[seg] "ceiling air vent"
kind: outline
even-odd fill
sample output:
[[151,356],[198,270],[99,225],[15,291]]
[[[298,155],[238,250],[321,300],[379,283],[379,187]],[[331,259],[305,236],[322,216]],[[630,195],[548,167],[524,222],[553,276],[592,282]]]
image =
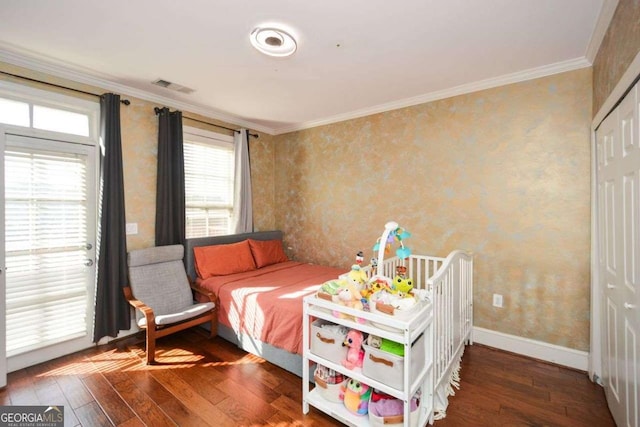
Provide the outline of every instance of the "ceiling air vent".
[[173,83],[169,81],[161,79],[157,79],[157,80],[152,82],[152,84],[165,88],[175,91],[187,94],[191,94],[196,90],[177,84]]

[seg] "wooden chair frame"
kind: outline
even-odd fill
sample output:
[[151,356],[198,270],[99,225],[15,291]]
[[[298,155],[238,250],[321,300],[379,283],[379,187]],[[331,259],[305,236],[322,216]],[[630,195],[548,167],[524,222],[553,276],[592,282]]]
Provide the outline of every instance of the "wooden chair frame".
[[128,286],[123,288],[124,295],[129,304],[136,309],[141,311],[146,320],[146,327],[142,327],[146,332],[146,364],[150,365],[155,363],[155,354],[156,340],[160,338],[185,329],[208,322],[210,322],[210,338],[217,336],[217,296],[213,293],[190,282],[191,289],[209,299],[209,301],[214,303],[215,307],[209,311],[193,318],[187,319],[183,321],[167,325],[156,325],[155,320],[155,315],[151,307],[150,307],[134,297],[131,287]]

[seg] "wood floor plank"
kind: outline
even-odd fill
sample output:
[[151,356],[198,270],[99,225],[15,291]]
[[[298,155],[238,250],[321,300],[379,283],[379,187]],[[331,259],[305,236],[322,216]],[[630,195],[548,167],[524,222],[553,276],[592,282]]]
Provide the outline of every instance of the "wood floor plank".
[[7,388],[12,405],[38,405],[40,404],[34,388],[32,378],[27,374],[26,369],[8,374],[8,386]]
[[95,400],[78,376],[72,375],[59,375],[54,378],[67,399],[71,408],[75,409]]
[[118,425],[118,427],[143,427],[154,426],[154,424],[147,424],[140,420],[140,419],[136,417]]
[[184,405],[190,410],[199,414],[204,419],[207,424],[215,427],[230,426],[234,426],[235,422],[223,412],[201,395],[188,384],[172,372],[165,369],[152,370],[152,375]]
[[167,401],[176,398],[157,381],[149,371],[143,370],[131,370],[126,372],[129,377],[136,385],[142,391],[159,405]]
[[63,391],[55,380],[44,382],[39,384],[35,382],[35,390],[41,405],[54,406],[62,406],[64,409],[64,415],[65,425],[70,425],[74,426],[80,423],[79,422],[72,407]]
[[567,417],[575,422],[579,425],[592,425],[600,427],[615,427],[615,424],[607,408],[604,408],[600,405],[596,404],[594,405],[572,405],[567,408]]
[[[216,406],[221,409],[237,422],[245,423],[250,422],[254,422],[271,417],[275,411],[263,397],[255,394],[244,386],[244,383],[239,383],[231,379],[228,379],[218,384],[218,388],[224,392],[228,397]],[[256,413],[260,416],[256,419],[255,415]]]
[[80,422],[83,427],[99,427],[112,426],[113,424],[106,415],[98,403],[94,401],[76,409],[75,408],[75,413]]
[[121,397],[130,407],[135,408],[135,413],[142,422],[147,425],[157,427],[173,427],[177,424],[171,420],[160,408],[154,401],[141,390],[129,379],[119,382],[112,385]]
[[7,387],[0,389],[0,405],[7,406],[12,404],[11,401]]
[[123,401],[119,394],[115,390],[112,386],[102,374],[98,373],[86,376],[83,380],[84,383],[113,425],[118,425],[136,416],[127,403]]
[[285,396],[281,396],[270,404],[279,412],[304,426],[331,426],[340,425],[340,423],[312,407],[308,414],[304,415],[302,412],[302,407],[301,403],[293,400]]
[[222,411],[233,421],[235,426],[244,425],[254,425],[262,423],[267,418],[272,416],[278,411],[265,402],[262,402],[256,405],[245,401],[244,396],[240,395],[235,398],[233,397],[228,397],[215,406]]
[[548,390],[538,389],[520,383],[500,376],[496,376],[490,373],[484,373],[482,374],[473,376],[469,376],[466,380],[471,383],[483,387],[488,390],[492,390],[498,387],[502,389],[508,389],[511,395],[518,398],[532,399],[543,402],[550,402],[550,393]]
[[183,404],[176,398],[163,402],[160,406],[163,411],[179,426],[206,426],[207,422],[199,416],[197,412],[190,409]]
[[219,385],[220,382],[218,378],[214,378],[215,370],[196,366],[194,367],[173,370],[174,373],[193,388],[198,391],[199,394],[210,402],[215,405],[230,396]]

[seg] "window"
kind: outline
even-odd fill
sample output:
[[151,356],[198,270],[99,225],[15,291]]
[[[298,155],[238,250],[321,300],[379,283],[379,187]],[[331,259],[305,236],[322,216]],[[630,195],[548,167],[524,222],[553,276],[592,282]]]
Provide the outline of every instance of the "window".
[[[42,131],[51,131],[79,137],[76,142],[95,141],[97,133],[99,114],[99,103],[50,93],[28,87],[0,81],[0,124],[8,125],[37,130],[41,134],[46,134]],[[46,137],[52,137],[48,133]]]
[[234,176],[235,162],[233,137],[193,128],[185,127],[184,132],[185,183],[186,209],[186,238],[231,234],[234,198]]

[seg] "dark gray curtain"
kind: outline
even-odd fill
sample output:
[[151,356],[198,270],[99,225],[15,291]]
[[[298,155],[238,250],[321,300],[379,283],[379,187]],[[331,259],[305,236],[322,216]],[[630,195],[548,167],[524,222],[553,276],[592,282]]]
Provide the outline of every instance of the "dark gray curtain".
[[101,138],[101,196],[99,251],[97,278],[94,332],[94,342],[98,342],[104,336],[116,337],[120,330],[128,330],[131,326],[130,310],[123,294],[122,288],[128,285],[126,236],[125,229],[125,210],[120,119],[120,95],[104,94],[101,98],[100,134]]
[[155,242],[156,246],[176,244],[184,244],[185,236],[185,190],[182,117],[181,111],[170,112],[168,108],[163,108],[158,111],[159,118],[156,207]]

